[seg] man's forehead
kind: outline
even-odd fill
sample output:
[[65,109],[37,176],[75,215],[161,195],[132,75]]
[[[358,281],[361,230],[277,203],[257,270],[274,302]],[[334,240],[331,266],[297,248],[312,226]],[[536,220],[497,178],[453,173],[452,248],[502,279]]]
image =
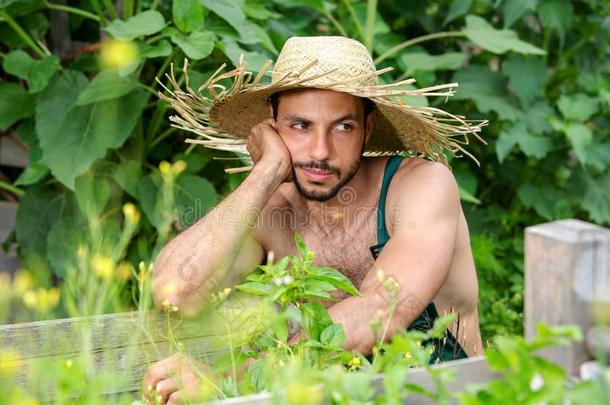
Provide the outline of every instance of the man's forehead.
[[302,112],[313,112],[319,109],[324,108],[332,107],[333,112],[339,115],[352,114],[360,115],[362,112],[362,101],[357,97],[347,93],[324,89],[308,88],[306,89],[294,89],[282,92],[280,98],[280,109],[284,114],[290,114]]

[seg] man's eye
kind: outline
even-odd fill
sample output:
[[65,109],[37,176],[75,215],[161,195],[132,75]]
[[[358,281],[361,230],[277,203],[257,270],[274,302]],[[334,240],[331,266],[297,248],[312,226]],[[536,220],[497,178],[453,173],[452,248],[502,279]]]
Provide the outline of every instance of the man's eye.
[[299,121],[301,122],[296,122],[291,125],[292,128],[298,129],[302,130],[307,129],[308,125],[306,122],[305,122]]
[[349,131],[354,128],[353,127],[351,124],[347,123],[341,123],[337,125],[337,128],[343,131]]

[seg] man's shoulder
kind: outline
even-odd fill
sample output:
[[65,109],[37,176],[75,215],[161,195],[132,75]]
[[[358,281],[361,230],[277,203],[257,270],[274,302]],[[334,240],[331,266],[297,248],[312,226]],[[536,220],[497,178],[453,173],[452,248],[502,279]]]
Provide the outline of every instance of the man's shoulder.
[[447,166],[439,162],[426,160],[422,158],[405,158],[393,178],[388,189],[387,201],[388,207],[400,207],[412,209],[419,207],[423,208],[433,206],[439,206],[449,208],[459,202],[459,189],[453,173]]

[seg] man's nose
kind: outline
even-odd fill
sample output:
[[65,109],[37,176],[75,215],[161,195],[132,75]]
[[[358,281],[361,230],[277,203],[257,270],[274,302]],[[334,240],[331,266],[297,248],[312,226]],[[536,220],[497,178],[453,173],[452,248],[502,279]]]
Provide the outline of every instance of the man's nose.
[[332,149],[332,145],[330,144],[329,139],[325,131],[320,130],[315,132],[312,136],[310,140],[310,156],[312,160],[321,161],[328,160],[330,157]]

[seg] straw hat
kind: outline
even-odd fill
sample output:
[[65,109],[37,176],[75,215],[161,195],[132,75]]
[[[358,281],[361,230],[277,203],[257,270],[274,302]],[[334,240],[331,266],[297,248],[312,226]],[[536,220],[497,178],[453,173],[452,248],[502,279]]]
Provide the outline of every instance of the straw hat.
[[[377,156],[413,153],[446,163],[445,151],[457,156],[462,153],[468,155],[478,164],[477,160],[460,145],[468,143],[468,133],[485,143],[477,134],[488,121],[470,121],[437,108],[405,105],[400,96],[453,96],[457,83],[444,84],[421,89],[404,89],[416,80],[410,79],[388,84],[378,84],[378,76],[393,68],[377,70],[367,49],[358,41],[344,37],[328,36],[313,37],[292,37],[286,41],[277,59],[268,84],[261,83],[272,62],[268,59],[256,76],[246,70],[247,66],[242,56],[234,70],[223,73],[225,63],[195,92],[188,85],[188,60],[184,64],[186,89],[182,90],[174,77],[173,66],[168,77],[173,87],[172,91],[161,84],[168,94],[160,93],[160,97],[169,102],[179,115],[169,117],[175,127],[198,134],[201,139],[187,139],[188,143],[198,143],[210,148],[235,152],[249,156],[244,145],[252,127],[269,116],[268,97],[273,93],[296,88],[313,88],[328,89],[368,98],[376,104],[377,110],[376,126],[371,137],[365,146],[364,156]],[[226,80],[230,81],[230,86],[222,85]]]

